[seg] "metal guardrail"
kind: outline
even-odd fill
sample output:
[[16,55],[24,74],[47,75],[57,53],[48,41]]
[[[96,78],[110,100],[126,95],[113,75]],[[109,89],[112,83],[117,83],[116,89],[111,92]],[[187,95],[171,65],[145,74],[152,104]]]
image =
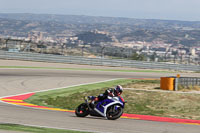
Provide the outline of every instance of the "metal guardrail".
[[171,90],[178,91],[180,89],[191,89],[195,87],[199,88],[200,86],[200,77],[179,77],[180,75],[178,76],[177,74],[177,77],[173,76],[169,77],[161,77],[160,86],[161,89],[166,90]]
[[90,65],[101,66],[105,66],[124,67],[140,68],[145,69],[165,69],[182,71],[186,70],[187,71],[200,71],[200,67],[199,65],[195,65],[177,64],[173,64],[157,62],[152,62],[138,61],[130,60],[116,59],[96,58],[89,58],[77,56],[67,56],[59,55],[45,54],[26,52],[14,52],[0,51],[0,59],[22,60],[34,61],[49,62],[63,63],[80,64]]
[[174,83],[174,90],[176,91],[181,88],[178,87],[180,87],[183,88],[181,87],[185,88],[186,86],[186,88],[191,86],[195,87],[193,86],[197,86],[200,87],[200,78],[198,77],[182,77],[178,78],[175,78]]
[[178,79],[178,85],[187,86],[200,86],[200,78],[194,77],[181,77],[179,78]]

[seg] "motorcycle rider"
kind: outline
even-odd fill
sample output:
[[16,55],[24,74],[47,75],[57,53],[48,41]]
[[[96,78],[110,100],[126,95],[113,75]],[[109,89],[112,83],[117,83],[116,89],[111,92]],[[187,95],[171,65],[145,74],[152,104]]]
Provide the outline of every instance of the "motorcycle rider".
[[96,103],[97,103],[105,99],[109,96],[112,97],[116,96],[120,96],[122,94],[123,90],[122,86],[121,85],[117,85],[114,89],[110,89],[112,88],[106,90],[103,94],[98,95],[98,97],[93,96],[89,96],[87,97],[91,100],[91,104],[93,108],[94,107]]

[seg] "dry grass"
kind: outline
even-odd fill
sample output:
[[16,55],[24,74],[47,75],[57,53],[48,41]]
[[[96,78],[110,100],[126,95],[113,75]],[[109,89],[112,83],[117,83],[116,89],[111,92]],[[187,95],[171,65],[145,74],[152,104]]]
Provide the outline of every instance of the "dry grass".
[[145,89],[149,90],[158,89],[160,85],[161,84],[156,83],[158,84],[154,83],[155,84],[149,83],[144,84],[138,83],[136,84],[127,85],[126,88],[137,89]]
[[181,91],[187,92],[190,91],[200,91],[200,86],[180,86],[182,85],[178,86],[178,90]]
[[126,100],[128,100],[127,107],[126,105],[125,112],[132,113],[148,115],[152,115],[170,117],[180,118],[191,119],[200,119],[200,95],[196,94],[185,94],[169,92],[170,93],[161,92],[138,90],[126,90],[123,95]]
[[[160,84],[159,82],[152,82],[142,83],[138,82],[140,83],[133,83],[126,86],[126,87],[131,88],[126,90],[123,94],[124,98],[128,101],[127,105],[125,109],[125,112],[132,113],[148,115],[152,115],[168,117],[180,118],[189,119],[196,119],[200,120],[200,94],[179,93],[171,92],[165,93],[167,92],[157,91],[146,91],[142,89],[150,90],[154,90],[159,88]],[[187,87],[181,87],[183,88],[179,90],[181,91],[200,91],[200,87],[198,86],[191,86]]]

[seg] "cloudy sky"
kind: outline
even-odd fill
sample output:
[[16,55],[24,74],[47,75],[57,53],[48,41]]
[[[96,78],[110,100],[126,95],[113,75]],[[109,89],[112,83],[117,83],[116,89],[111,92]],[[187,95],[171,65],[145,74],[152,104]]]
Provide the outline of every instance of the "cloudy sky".
[[122,17],[137,18],[152,19],[179,20],[196,21],[200,21],[200,0],[0,0],[0,13],[36,13],[55,14],[59,14],[82,15],[101,16]]

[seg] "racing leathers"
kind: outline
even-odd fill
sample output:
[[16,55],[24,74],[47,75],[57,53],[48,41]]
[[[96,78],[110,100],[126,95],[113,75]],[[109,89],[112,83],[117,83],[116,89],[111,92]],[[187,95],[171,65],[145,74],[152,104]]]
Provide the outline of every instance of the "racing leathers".
[[113,89],[107,89],[104,93],[99,95],[98,97],[98,101],[101,101],[107,98],[108,96],[113,97],[115,96],[114,91]]
[[88,97],[91,101],[91,103],[93,106],[100,101],[105,100],[103,99],[107,99],[108,96],[113,97],[115,96],[114,90],[112,89],[107,89],[103,94],[99,94],[98,97],[92,96],[88,96]]

